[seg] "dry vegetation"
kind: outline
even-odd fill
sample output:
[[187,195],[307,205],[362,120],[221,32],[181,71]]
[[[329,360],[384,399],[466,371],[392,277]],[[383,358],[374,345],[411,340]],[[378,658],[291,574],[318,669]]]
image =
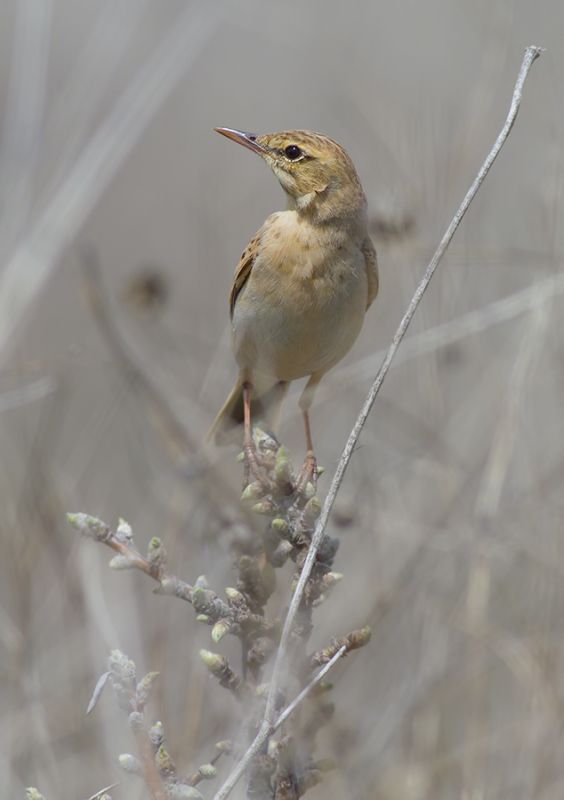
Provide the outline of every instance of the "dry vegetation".
[[[537,8],[511,0],[488,3],[358,3],[354,12],[332,3],[219,3],[213,17],[205,4],[47,1],[10,0],[0,22],[0,101],[3,111],[0,156],[0,353],[0,444],[3,468],[0,483],[0,714],[0,786],[5,797],[24,796],[24,785],[37,785],[48,798],[84,798],[118,780],[113,799],[143,797],[143,788],[118,770],[117,756],[134,748],[122,711],[105,691],[89,718],[84,713],[111,650],[120,649],[136,662],[139,675],[158,669],[148,714],[164,723],[171,756],[183,776],[213,760],[214,742],[230,739],[239,750],[247,740],[237,703],[211,679],[196,654],[209,646],[209,631],[181,602],[151,594],[145,575],[109,571],[101,549],[74,538],[64,518],[68,509],[82,509],[111,522],[127,516],[142,551],[158,536],[177,572],[191,580],[202,573],[217,591],[233,584],[232,547],[258,519],[239,510],[240,472],[231,453],[203,477],[190,471],[191,456],[233,376],[225,335],[226,297],[236,254],[270,209],[281,207],[280,192],[261,165],[216,143],[209,129],[216,123],[268,130],[297,125],[325,131],[348,145],[367,189],[382,272],[382,294],[353,353],[327,380],[313,418],[322,461],[330,475],[385,347],[430,254],[500,126],[523,46],[535,40],[549,48],[542,66],[530,79],[526,109],[422,306],[365,430],[331,519],[329,534],[340,538],[338,570],[346,575],[317,613],[309,654],[324,648],[332,636],[370,624],[372,639],[362,652],[333,667],[335,714],[320,733],[318,750],[339,762],[307,796],[390,800],[561,797],[564,676],[561,520],[563,352],[558,320],[564,286],[561,270],[562,54],[558,36],[564,16],[556,0]],[[281,436],[293,453],[301,454],[300,427],[291,398]],[[283,608],[293,571],[288,563],[270,603]],[[230,664],[241,656],[234,636],[220,642]],[[100,267],[85,269],[85,245],[94,245]],[[223,755],[216,767],[223,777],[229,768]]]

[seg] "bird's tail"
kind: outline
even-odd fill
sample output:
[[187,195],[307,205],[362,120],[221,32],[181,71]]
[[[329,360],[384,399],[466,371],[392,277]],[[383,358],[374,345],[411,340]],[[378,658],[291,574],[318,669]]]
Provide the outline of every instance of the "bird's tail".
[[[240,429],[244,420],[242,380],[238,379],[222,408],[217,415],[205,439],[212,444],[223,445],[234,442],[241,438]],[[265,390],[251,396],[251,411],[253,420],[261,423],[270,431],[275,431],[278,423],[282,404],[288,388],[288,383],[278,382]]]

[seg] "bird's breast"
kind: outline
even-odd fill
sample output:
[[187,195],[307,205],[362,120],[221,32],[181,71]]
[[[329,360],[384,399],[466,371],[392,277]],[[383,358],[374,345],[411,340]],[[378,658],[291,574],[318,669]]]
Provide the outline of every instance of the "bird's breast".
[[320,232],[315,226],[297,223],[289,211],[270,217],[263,229],[256,259],[247,282],[238,297],[233,316],[233,339],[235,354],[240,365],[271,374],[279,380],[292,380],[317,372],[327,371],[351,348],[361,328],[367,303],[367,282],[363,256],[354,236],[340,230],[333,230],[326,225]]

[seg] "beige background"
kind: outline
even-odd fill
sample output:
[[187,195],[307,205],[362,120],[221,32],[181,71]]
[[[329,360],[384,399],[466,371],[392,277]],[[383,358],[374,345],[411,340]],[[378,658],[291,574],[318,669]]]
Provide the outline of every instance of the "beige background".
[[[530,76],[518,124],[442,264],[371,416],[343,487],[332,529],[342,540],[337,565],[346,578],[316,616],[315,644],[369,621],[374,633],[370,646],[335,669],[337,712],[320,754],[338,754],[339,768],[311,796],[406,800],[560,798],[563,790],[564,612],[562,521],[564,352],[562,334],[563,4],[489,0],[249,2],[3,0],[0,21],[0,359],[0,784],[2,797],[21,797],[24,785],[39,785],[47,798],[85,798],[120,775],[116,755],[132,747],[124,718],[107,694],[89,719],[83,713],[110,648],[121,647],[144,669],[162,670],[153,714],[164,721],[172,754],[185,771],[209,758],[213,741],[236,735],[240,723],[232,699],[210,683],[194,653],[209,641],[209,632],[180,601],[153,596],[148,578],[107,570],[108,552],[75,536],[64,521],[65,510],[87,511],[115,523],[119,514],[130,520],[142,549],[154,533],[164,537],[176,571],[190,581],[203,572],[217,589],[232,582],[227,535],[198,488],[182,478],[142,387],[123,366],[94,319],[86,295],[80,247],[94,244],[118,328],[193,440],[199,442],[236,373],[227,343],[227,300],[232,272],[243,247],[267,214],[283,205],[282,193],[264,164],[211,132],[215,124],[262,132],[299,126],[325,132],[344,144],[354,159],[368,196],[381,268],[381,294],[351,355],[327,378],[313,417],[320,461],[331,472],[374,372],[419,276],[502,124],[525,45],[535,43],[548,49]],[[159,275],[167,290],[163,303],[140,309],[130,287],[148,270]],[[299,460],[303,446],[294,393],[287,406],[283,436]],[[221,473],[237,490],[240,470],[226,452]],[[232,502],[213,475],[209,482],[216,510]],[[127,778],[115,798],[140,798],[141,787]],[[98,163],[92,143],[108,145]]]

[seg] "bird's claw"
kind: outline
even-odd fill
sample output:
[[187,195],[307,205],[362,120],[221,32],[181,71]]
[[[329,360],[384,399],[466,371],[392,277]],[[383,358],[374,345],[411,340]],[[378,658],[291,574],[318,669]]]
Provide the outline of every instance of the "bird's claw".
[[246,442],[243,449],[244,455],[244,473],[243,488],[245,488],[252,482],[259,482],[267,491],[270,487],[271,483],[268,477],[268,465],[266,456],[260,453],[255,442]]
[[296,485],[296,490],[299,494],[303,493],[308,483],[311,483],[315,490],[317,486],[318,474],[317,459],[312,451],[308,451],[303,465],[298,477]]

